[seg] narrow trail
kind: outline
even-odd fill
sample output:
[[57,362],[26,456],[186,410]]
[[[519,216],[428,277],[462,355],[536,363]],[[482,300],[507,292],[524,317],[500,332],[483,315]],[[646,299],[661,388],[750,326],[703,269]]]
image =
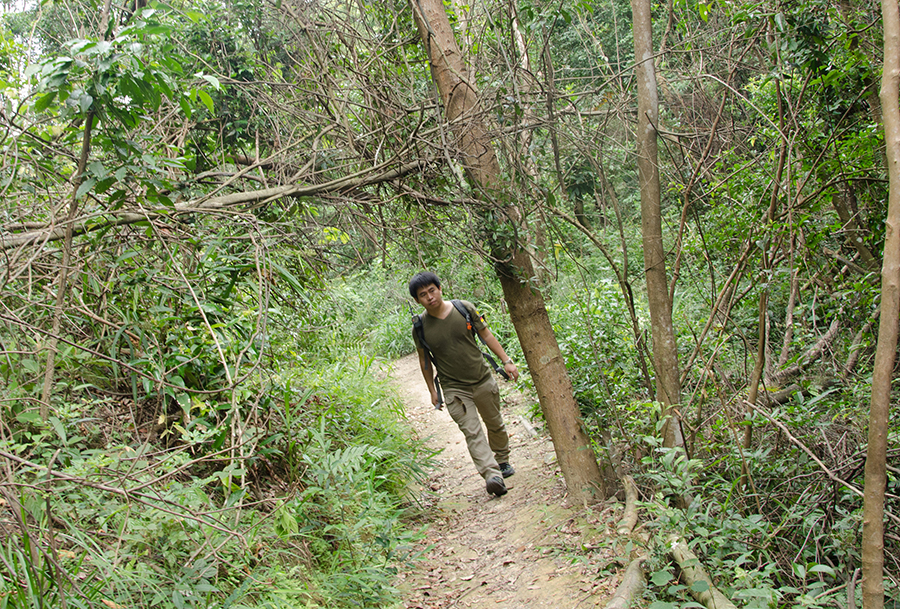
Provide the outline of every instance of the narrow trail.
[[488,495],[469,457],[464,438],[446,410],[437,411],[431,406],[415,353],[394,362],[388,374],[405,405],[408,419],[431,448],[441,451],[423,493],[428,533],[418,549],[424,557],[407,565],[409,570],[398,574],[398,585],[403,592],[405,609],[493,608],[508,609],[551,607],[558,609],[579,609],[602,606],[615,590],[622,568],[608,540],[614,524],[614,508],[588,510],[567,503],[551,440],[539,430],[532,429],[525,416],[527,406],[523,397],[506,383],[501,389],[504,419],[509,431],[515,475],[507,479],[508,494],[498,499]]

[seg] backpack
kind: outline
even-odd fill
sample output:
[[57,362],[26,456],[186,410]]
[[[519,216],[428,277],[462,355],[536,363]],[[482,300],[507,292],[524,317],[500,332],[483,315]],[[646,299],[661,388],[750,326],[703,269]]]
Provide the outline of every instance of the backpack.
[[[433,353],[424,338],[424,332],[422,320],[420,314],[414,314],[412,318],[414,330],[416,333],[419,342],[436,372],[436,365]],[[484,340],[478,333],[474,327],[470,313],[460,300],[454,299],[451,302],[458,312],[462,315],[466,322],[468,330],[472,332],[473,336],[481,340],[484,344]],[[499,367],[493,357],[479,349],[484,358],[488,361],[494,371],[501,375],[506,381],[510,378],[503,368]],[[443,404],[443,398],[438,378],[435,375],[435,386],[439,400],[438,404]],[[484,316],[480,314],[480,319],[484,322]]]

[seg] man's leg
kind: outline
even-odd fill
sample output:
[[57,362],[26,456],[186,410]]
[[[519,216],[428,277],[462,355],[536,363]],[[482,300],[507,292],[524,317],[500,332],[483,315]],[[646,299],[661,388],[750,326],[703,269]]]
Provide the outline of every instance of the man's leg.
[[471,393],[454,389],[452,393],[445,395],[447,410],[465,436],[470,455],[477,470],[485,480],[489,480],[493,477],[501,474],[491,446],[484,432],[479,415],[478,409]]
[[473,388],[473,399],[480,415],[487,429],[487,438],[489,446],[497,463],[508,463],[510,451],[508,434],[505,427],[500,410],[499,388],[494,378],[490,378],[489,380]]

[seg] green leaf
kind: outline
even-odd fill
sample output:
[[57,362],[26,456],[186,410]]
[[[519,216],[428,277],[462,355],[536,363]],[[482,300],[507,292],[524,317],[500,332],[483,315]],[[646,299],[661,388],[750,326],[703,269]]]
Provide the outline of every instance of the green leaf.
[[34,109],[37,112],[42,112],[47,109],[56,97],[57,93],[56,91],[53,91],[40,98],[35,102]]
[[219,80],[215,77],[211,75],[201,74],[198,75],[208,82],[217,90],[221,89],[221,85]]
[[167,34],[172,31],[172,27],[160,24],[154,24],[154,25],[145,27],[141,32],[145,35],[158,35]]
[[192,110],[191,106],[188,99],[183,96],[178,97],[178,102],[186,118],[191,118]]
[[674,578],[671,573],[663,570],[655,572],[651,577],[652,583],[657,586],[662,586],[666,584]]
[[92,174],[98,178],[102,178],[107,176],[108,172],[104,166],[100,161],[94,161],[88,165],[88,168]]
[[67,444],[67,435],[64,427],[60,420],[57,417],[51,416],[48,421],[60,439],[62,440],[63,444]]
[[163,94],[169,99],[174,100],[175,97],[173,92],[167,81],[165,74],[157,72],[155,73],[156,81]]
[[185,393],[180,393],[176,396],[176,400],[184,413],[190,413],[191,407],[192,406],[190,396]]
[[91,190],[96,183],[96,178],[90,178],[83,181],[79,186],[76,192],[76,199],[82,198],[85,194]]
[[115,260],[115,265],[118,265],[125,261],[135,257],[141,253],[138,251],[132,250],[123,253]]
[[210,113],[214,113],[214,103],[210,95],[202,90],[197,91],[199,99],[204,103]]
[[809,573],[825,573],[833,577],[836,575],[834,569],[827,565],[817,564],[809,568]]
[[702,3],[698,3],[698,12],[700,17],[704,22],[708,22],[710,5]]
[[98,194],[102,194],[106,192],[116,181],[114,177],[108,177],[97,182],[94,192]]
[[42,420],[39,413],[35,411],[27,411],[17,414],[16,417],[17,421],[24,424],[38,424],[42,422]]
[[94,99],[92,96],[84,92],[79,98],[79,107],[82,112],[87,112],[90,108],[93,103]]
[[695,593],[700,593],[708,591],[710,588],[709,583],[703,580],[700,580],[695,582],[690,586],[690,590]]

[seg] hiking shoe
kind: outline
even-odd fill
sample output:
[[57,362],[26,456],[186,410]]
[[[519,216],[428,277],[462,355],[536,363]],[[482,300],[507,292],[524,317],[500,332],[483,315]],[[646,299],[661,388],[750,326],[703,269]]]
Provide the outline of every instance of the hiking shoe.
[[499,469],[501,473],[503,478],[507,478],[513,475],[515,471],[514,467],[508,462],[499,463]]
[[498,476],[493,476],[486,481],[486,489],[489,494],[495,495],[499,497],[504,495],[508,492],[502,477]]

